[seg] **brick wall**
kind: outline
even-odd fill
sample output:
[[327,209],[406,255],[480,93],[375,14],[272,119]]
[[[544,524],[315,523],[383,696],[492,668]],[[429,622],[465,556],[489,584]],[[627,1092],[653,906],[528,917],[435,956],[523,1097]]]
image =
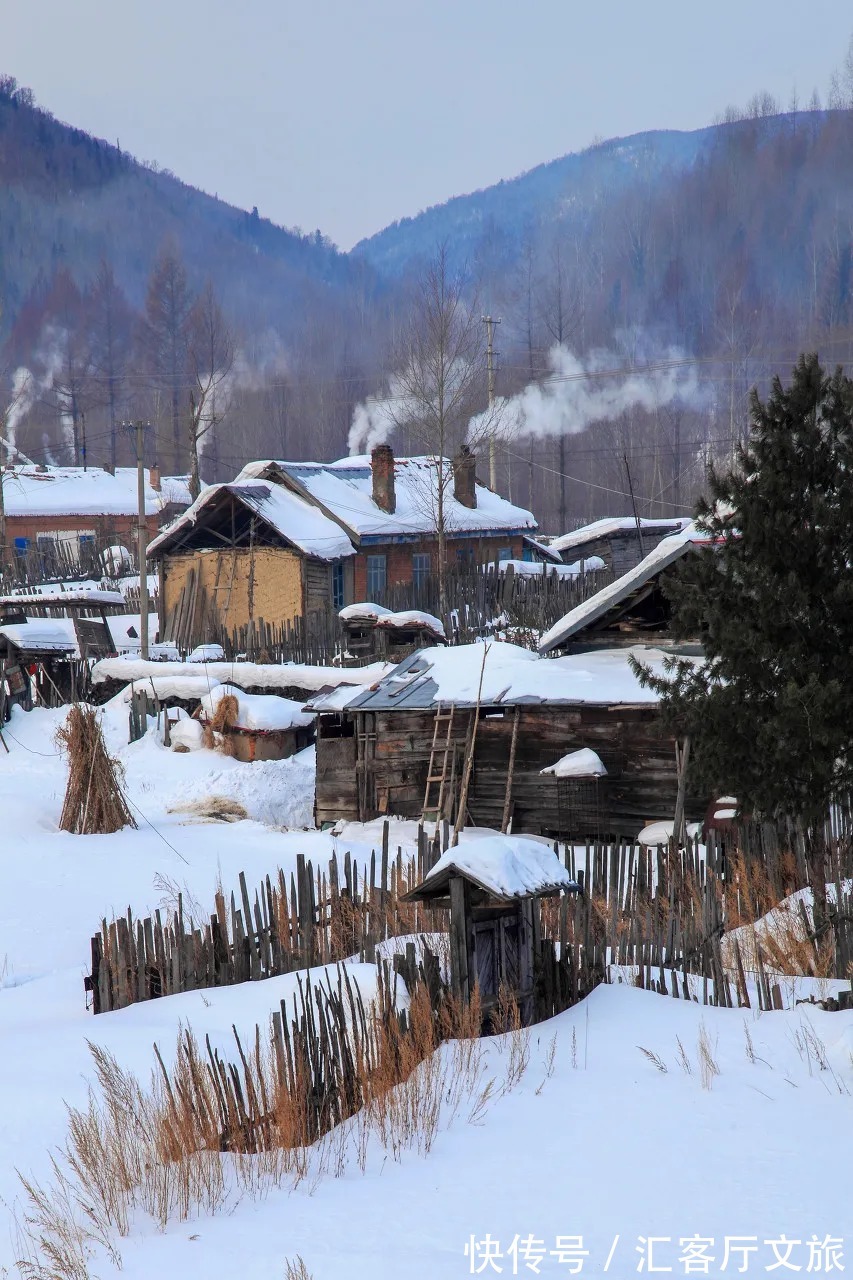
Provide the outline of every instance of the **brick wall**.
[[[431,573],[437,572],[438,562],[438,540],[425,540],[402,544],[389,544],[366,548],[356,554],[354,568],[354,602],[368,601],[367,586],[367,556],[375,554],[384,554],[386,558],[386,573],[388,586],[395,583],[410,583],[412,579],[412,557],[416,554],[429,554],[431,559]],[[447,564],[454,568],[457,563],[457,550],[464,548],[472,550],[474,562],[494,561],[500,552],[510,547],[513,559],[521,559],[523,551],[523,537],[498,536],[478,539],[472,538],[456,539],[448,538],[446,545]]]
[[[7,542],[12,546],[15,538],[27,538],[35,548],[37,535],[61,532],[95,533],[100,543],[109,544],[111,538],[131,547],[136,539],[136,516],[32,515],[11,515],[6,518]],[[158,531],[158,516],[151,515],[146,518],[149,539],[153,539]]]

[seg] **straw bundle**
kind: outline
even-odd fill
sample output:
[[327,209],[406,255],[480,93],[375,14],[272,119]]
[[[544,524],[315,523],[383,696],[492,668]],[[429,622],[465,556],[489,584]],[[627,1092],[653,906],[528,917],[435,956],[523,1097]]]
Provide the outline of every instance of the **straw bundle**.
[[76,703],[71,706],[66,722],[57,732],[57,745],[68,754],[68,780],[59,828],[75,834],[102,834],[114,832],[126,826],[136,827],[122,791],[123,767],[107,753],[98,716],[94,708]]

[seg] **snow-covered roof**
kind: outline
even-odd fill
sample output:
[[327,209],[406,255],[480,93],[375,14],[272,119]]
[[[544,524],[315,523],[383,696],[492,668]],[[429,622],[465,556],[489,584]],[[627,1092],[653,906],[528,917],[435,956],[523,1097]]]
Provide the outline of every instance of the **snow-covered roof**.
[[[633,648],[617,648],[547,659],[516,645],[497,641],[448,647],[423,648],[408,656],[384,677],[347,703],[350,710],[378,711],[428,709],[440,703],[469,708],[476,705],[482,679],[481,705],[591,704],[600,705],[656,703],[659,695],[639,684],[628,659],[632,653],[658,676],[664,673],[665,652],[640,645]],[[317,712],[341,709],[326,705],[322,694],[308,703]]]
[[[370,457],[356,456],[330,463],[256,462],[245,467],[235,483],[258,477],[277,467],[358,539],[414,536],[435,531],[438,484],[438,460],[430,456],[394,458],[395,513],[387,513],[373,502]],[[496,532],[517,532],[538,527],[532,513],[513,504],[479,484],[475,485],[476,507],[469,508],[458,502],[453,494],[452,463],[448,458],[444,464],[447,483],[444,495],[444,516],[448,536]]]
[[[134,470],[134,487],[100,468],[15,466],[2,471],[3,495],[7,517],[29,516],[132,516],[138,512]],[[146,515],[156,515],[160,509],[159,495],[147,484],[145,498]]]
[[196,523],[201,515],[226,494],[230,494],[287,541],[307,555],[328,560],[337,559],[355,554],[351,542],[342,528],[310,502],[280,484],[248,478],[242,472],[235,482],[209,486],[187,510],[149,545],[149,554],[161,552],[169,547],[179,535]]
[[550,847],[538,840],[517,836],[495,835],[465,841],[446,851],[416,889],[407,895],[410,899],[428,898],[443,893],[453,876],[463,876],[495,898],[509,900],[566,890],[577,890],[578,886]]
[[79,656],[76,632],[73,621],[68,619],[30,618],[24,623],[0,625],[0,636],[20,651],[33,653],[48,652],[66,653],[70,655]]
[[[554,539],[550,544],[550,550],[560,553],[601,537],[619,533],[636,533],[637,522],[634,517],[617,517],[600,519]],[[640,518],[641,531],[660,532],[668,530],[675,533],[691,524],[690,517],[675,517],[662,519]]]
[[614,608],[626,602],[637,592],[649,584],[663,571],[698,545],[708,545],[710,540],[690,522],[682,531],[662,540],[648,555],[629,571],[571,610],[542,636],[538,647],[540,653],[546,654],[559,647],[580,631],[595,624]]
[[68,590],[57,589],[34,592],[29,590],[25,592],[14,592],[0,597],[0,605],[10,605],[38,607],[65,607],[75,605],[83,605],[96,607],[115,606],[123,606],[125,602],[124,596],[121,592],[93,587],[72,585]]
[[583,748],[573,751],[563,756],[554,764],[540,770],[540,774],[553,775],[560,778],[571,777],[579,778],[600,777],[607,774],[607,770],[597,753],[590,748]]
[[[159,489],[151,485],[151,470],[146,468],[146,503],[150,500],[154,502],[158,512],[171,505],[188,507],[192,501],[189,487],[190,475],[160,476]],[[135,467],[116,467],[115,478],[131,493],[134,511],[136,508],[137,482],[137,471]]]
[[114,679],[122,682],[147,681],[152,678],[185,676],[235,684],[242,688],[248,688],[320,690],[345,685],[354,686],[359,693],[364,687],[375,683],[393,668],[386,663],[376,663],[357,668],[341,668],[297,663],[263,664],[248,662],[211,662],[203,664],[174,661],[146,661],[134,656],[101,659],[93,666],[91,677],[94,684]]
[[300,702],[274,695],[263,695],[247,694],[234,685],[226,683],[216,685],[200,698],[202,715],[207,721],[214,717],[219,702],[227,696],[236,697],[238,704],[238,712],[234,727],[253,732],[269,732],[284,731],[313,724],[314,716],[304,711]]

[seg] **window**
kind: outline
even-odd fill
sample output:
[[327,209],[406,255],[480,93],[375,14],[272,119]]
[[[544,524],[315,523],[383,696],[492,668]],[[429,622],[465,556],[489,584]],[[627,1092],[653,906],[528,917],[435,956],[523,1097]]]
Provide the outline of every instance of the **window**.
[[376,601],[377,597],[385,592],[387,573],[387,557],[383,554],[367,555],[367,596],[370,601]]
[[14,550],[16,557],[25,557],[28,552],[30,543],[28,538],[24,537],[14,537]]
[[509,547],[499,549],[497,557],[499,562],[502,561],[507,561],[512,559],[512,548]]
[[473,564],[474,554],[473,548],[467,547],[457,549],[457,560],[460,566]]
[[414,587],[419,587],[425,585],[429,577],[431,568],[431,558],[429,554],[423,553],[417,553],[412,555],[412,579]]
[[335,610],[339,610],[344,607],[345,601],[344,570],[343,562],[338,561],[332,564],[332,605]]

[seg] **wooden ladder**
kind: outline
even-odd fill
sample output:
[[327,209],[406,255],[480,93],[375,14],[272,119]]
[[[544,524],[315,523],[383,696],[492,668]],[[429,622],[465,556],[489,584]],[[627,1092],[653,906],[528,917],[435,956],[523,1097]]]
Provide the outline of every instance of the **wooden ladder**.
[[507,832],[512,812],[512,790],[517,744],[520,708],[516,705],[514,715],[509,759],[507,775],[506,790],[501,827],[502,834]]
[[[455,715],[455,704],[450,704],[449,709],[438,708],[434,723],[434,729],[427,775],[422,813],[422,820],[427,820],[429,814],[434,813],[436,822],[442,819],[449,763],[455,762],[453,735]],[[438,784],[438,795],[435,805],[430,804],[431,788]],[[441,755],[441,770],[437,773],[437,760]],[[442,727],[445,731],[442,737]]]

